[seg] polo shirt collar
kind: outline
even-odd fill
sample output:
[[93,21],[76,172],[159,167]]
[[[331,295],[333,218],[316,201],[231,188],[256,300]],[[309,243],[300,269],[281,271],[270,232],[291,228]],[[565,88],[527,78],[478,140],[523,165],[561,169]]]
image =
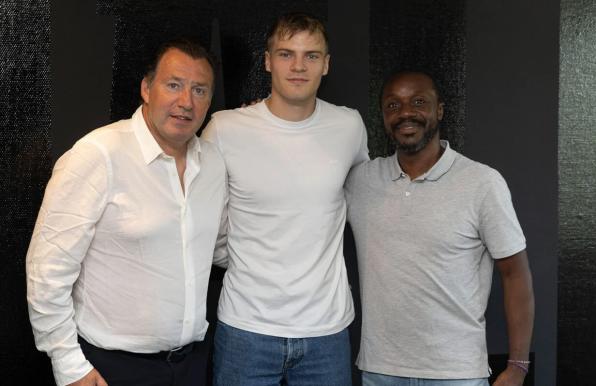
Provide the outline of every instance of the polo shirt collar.
[[[444,151],[440,158],[429,171],[418,177],[417,180],[426,180],[435,181],[449,171],[455,159],[457,153],[452,149],[451,149],[448,141],[444,140],[440,140],[440,144],[444,149]],[[399,164],[396,152],[392,158],[394,167],[391,170],[391,179],[394,181],[407,176]]]
[[[132,117],[132,124],[134,132],[139,144],[144,160],[147,165],[160,156],[165,155],[165,154],[149,130],[142,113],[142,105],[135,112]],[[196,161],[198,161],[198,154],[201,151],[200,142],[196,136],[193,136],[189,141],[187,147],[187,156],[191,156]]]

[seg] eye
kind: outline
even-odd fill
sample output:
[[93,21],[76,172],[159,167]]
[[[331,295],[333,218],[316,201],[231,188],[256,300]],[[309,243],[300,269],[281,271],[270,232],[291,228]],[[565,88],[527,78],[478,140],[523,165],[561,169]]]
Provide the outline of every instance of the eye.
[[289,52],[283,51],[279,51],[278,54],[279,57],[284,58],[289,58],[291,56]]
[[317,54],[312,53],[307,55],[307,59],[312,60],[318,60],[320,56]]
[[399,103],[398,103],[394,101],[390,101],[385,104],[385,109],[388,110],[394,110],[399,108]]
[[167,88],[173,90],[178,90],[180,86],[178,83],[172,82],[168,82],[166,85]]
[[418,98],[414,100],[413,103],[414,106],[418,107],[422,106],[426,104],[426,102],[425,100],[421,98]]
[[205,87],[194,87],[193,89],[193,93],[197,96],[203,97],[203,96],[207,95],[207,88]]

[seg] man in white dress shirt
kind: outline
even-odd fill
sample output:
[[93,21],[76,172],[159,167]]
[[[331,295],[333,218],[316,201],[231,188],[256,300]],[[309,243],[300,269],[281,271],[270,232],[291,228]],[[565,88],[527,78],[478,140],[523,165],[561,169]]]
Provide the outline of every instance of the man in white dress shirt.
[[142,104],[130,119],[120,121],[93,131],[80,140],[58,160],[46,190],[27,256],[27,282],[29,311],[37,348],[50,356],[57,385],[203,385],[208,349],[203,341],[208,324],[205,318],[207,285],[216,241],[225,204],[225,168],[221,157],[215,147],[198,139],[195,134],[203,122],[211,101],[214,83],[213,67],[208,54],[201,46],[191,40],[174,40],[163,45],[141,83]]

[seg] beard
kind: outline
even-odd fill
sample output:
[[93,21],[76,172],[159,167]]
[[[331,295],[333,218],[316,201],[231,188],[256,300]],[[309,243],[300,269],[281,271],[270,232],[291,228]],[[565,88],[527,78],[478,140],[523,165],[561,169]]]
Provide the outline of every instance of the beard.
[[427,122],[417,119],[411,119],[407,120],[402,120],[392,125],[392,130],[399,130],[399,126],[404,123],[409,122],[415,123],[420,126],[424,128],[423,136],[418,142],[412,143],[405,143],[400,141],[396,138],[394,138],[396,145],[397,151],[408,154],[412,155],[417,153],[426,147],[437,133],[439,128],[438,121],[434,126],[430,127],[427,126]]

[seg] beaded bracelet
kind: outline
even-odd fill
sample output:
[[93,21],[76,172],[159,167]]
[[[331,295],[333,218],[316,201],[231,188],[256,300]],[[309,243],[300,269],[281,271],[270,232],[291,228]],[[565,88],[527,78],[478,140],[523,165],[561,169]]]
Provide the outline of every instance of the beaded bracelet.
[[527,374],[529,370],[529,365],[531,362],[532,361],[520,360],[512,360],[510,358],[507,362],[521,369],[522,370]]

